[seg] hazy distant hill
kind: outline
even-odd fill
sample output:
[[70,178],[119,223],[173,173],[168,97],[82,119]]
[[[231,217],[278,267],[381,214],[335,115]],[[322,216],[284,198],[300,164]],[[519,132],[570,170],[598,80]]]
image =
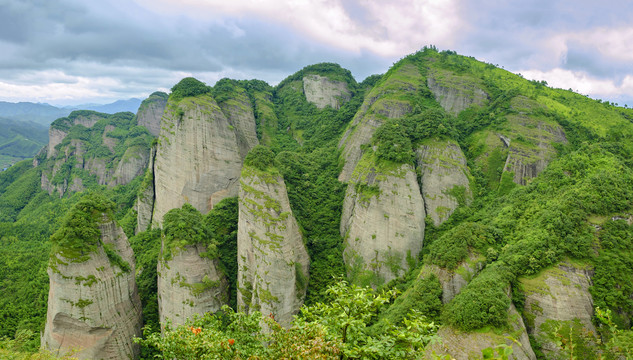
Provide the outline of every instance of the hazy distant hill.
[[25,102],[13,103],[0,101],[0,117],[16,120],[24,121],[28,121],[47,126],[53,121],[58,118],[67,116],[73,109],[63,109],[47,104]]
[[16,162],[24,159],[33,157],[48,141],[48,128],[40,124],[28,121],[22,121],[0,118],[0,168],[4,168]]
[[136,113],[142,101],[142,100],[135,98],[124,100],[119,100],[109,104],[99,105],[101,104],[92,104],[80,105],[72,107],[72,110],[93,110],[99,112],[111,114],[128,111],[134,113]]
[[15,103],[0,101],[0,117],[8,119],[33,122],[42,125],[47,126],[55,120],[59,118],[68,116],[72,110],[92,110],[104,113],[112,114],[127,111],[136,113],[142,100],[135,98],[125,100],[119,100],[109,104],[86,104],[74,106],[61,107],[57,107],[47,104],[27,102],[23,102]]

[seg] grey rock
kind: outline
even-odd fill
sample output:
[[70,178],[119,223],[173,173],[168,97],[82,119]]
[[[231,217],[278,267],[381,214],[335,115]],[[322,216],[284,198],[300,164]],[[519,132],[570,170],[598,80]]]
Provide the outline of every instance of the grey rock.
[[303,81],[303,90],[307,101],[313,103],[320,109],[330,106],[335,109],[339,109],[341,105],[350,100],[351,96],[351,93],[346,83],[341,81],[333,81],[326,77],[314,74],[304,76]]
[[56,354],[65,354],[72,350],[80,350],[74,356],[80,359],[133,359],[138,357],[140,349],[138,345],[133,342],[133,338],[141,335],[141,305],[135,281],[135,269],[133,252],[122,229],[112,221],[104,217],[104,221],[100,224],[101,242],[106,244],[130,266],[130,271],[126,272],[110,261],[102,245],[98,245],[96,252],[92,253],[86,262],[74,262],[57,253],[48,268],[50,283],[46,324],[42,337],[42,346]]
[[478,81],[470,77],[457,75],[447,70],[435,69],[429,71],[427,77],[427,85],[429,89],[434,95],[437,102],[449,113],[456,115],[462,111],[472,106],[483,106],[487,101],[488,95],[482,88]]
[[152,135],[157,136],[160,134],[161,120],[167,104],[166,96],[161,96],[153,94],[142,102],[137,112],[137,125],[146,127]]
[[260,172],[245,165],[240,182],[239,204],[238,245],[238,287],[237,300],[238,308],[246,312],[259,311],[266,316],[271,316],[283,326],[289,326],[292,320],[292,316],[298,312],[305,298],[309,276],[309,257],[297,222],[292,214],[283,178],[279,175]]

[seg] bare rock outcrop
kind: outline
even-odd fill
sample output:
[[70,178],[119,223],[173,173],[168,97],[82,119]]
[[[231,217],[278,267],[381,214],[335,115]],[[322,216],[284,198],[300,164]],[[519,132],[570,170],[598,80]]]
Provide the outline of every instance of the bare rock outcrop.
[[596,334],[596,329],[592,323],[593,311],[593,300],[589,291],[593,269],[588,265],[564,261],[543,271],[536,276],[520,279],[525,295],[524,315],[528,325],[528,331],[540,343],[543,353],[549,358],[559,358],[561,349],[553,342],[556,338],[553,333],[555,328],[565,322],[567,326],[573,326],[572,322],[577,321],[586,334]]
[[[141,305],[135,281],[135,269],[134,256],[124,232],[116,223],[104,216],[103,221],[99,226],[101,240],[95,251],[89,255],[89,259],[81,262],[67,258],[58,253],[53,255],[48,270],[50,285],[46,324],[42,338],[42,347],[59,354],[67,353],[72,350],[78,350],[75,356],[81,359],[135,359],[139,354],[139,346],[133,342],[133,338],[141,335]],[[121,263],[127,264],[127,269],[119,264],[111,258],[118,258]]]
[[160,134],[161,120],[167,103],[168,95],[163,92],[155,92],[142,102],[137,112],[137,125],[146,127],[152,135],[157,136]]
[[137,225],[135,231],[136,235],[140,232],[145,231],[151,226],[154,206],[155,201],[154,174],[155,169],[154,165],[156,153],[156,146],[151,147],[149,164],[139,191],[135,205],[137,213]]
[[422,77],[416,64],[405,63],[393,71],[391,76],[387,77],[381,85],[373,89],[366,95],[363,103],[340,140],[339,146],[342,150],[342,157],[345,161],[343,169],[338,179],[343,182],[348,182],[352,177],[353,172],[361,158],[362,154],[361,145],[369,143],[374,133],[383,123],[385,118],[400,118],[411,112],[412,108],[410,102],[400,99],[408,94],[414,96],[421,85]]
[[[429,358],[434,351],[437,355],[450,355],[451,359],[462,360],[478,359],[482,357],[482,350],[488,348],[493,348],[499,344],[504,343],[513,348],[513,352],[509,359],[522,360],[536,360],[536,356],[530,345],[529,338],[522,319],[513,304],[511,304],[508,313],[508,321],[512,329],[512,334],[507,334],[499,335],[492,331],[484,332],[463,332],[455,329],[449,326],[442,326],[437,334],[440,341],[427,347],[426,353]],[[518,342],[515,342],[505,336],[510,336]]]
[[416,157],[426,212],[433,220],[434,224],[438,226],[450,217],[450,216],[459,205],[463,204],[468,205],[472,200],[472,193],[470,189],[469,172],[464,154],[458,144],[449,140],[436,140],[432,139],[422,144],[416,151]]
[[124,185],[130,183],[135,178],[140,175],[142,175],[149,161],[150,154],[144,147],[138,146],[133,146],[126,149],[124,154],[112,176],[111,180],[107,182],[109,186]]
[[309,275],[309,257],[297,222],[292,214],[283,178],[274,170],[264,172],[245,165],[240,179],[238,240],[238,286],[237,301],[239,309],[247,312],[255,310],[260,311],[266,316],[270,315],[283,326],[289,326],[293,315],[297,313],[304,301]]
[[391,170],[381,169],[373,163],[371,154],[366,154],[358,165],[354,175],[347,188],[342,211],[341,234],[345,240],[344,260],[349,269],[348,274],[353,281],[375,285],[387,282],[405,273],[422,248],[426,215],[422,198],[415,171],[411,165],[405,164]]
[[349,101],[351,97],[351,93],[346,83],[341,81],[333,81],[326,77],[315,74],[311,74],[303,77],[303,90],[307,101],[313,103],[320,109],[330,106],[335,109],[339,109],[345,102]]
[[488,95],[483,89],[479,81],[471,77],[463,75],[457,75],[448,70],[436,69],[428,71],[427,78],[427,85],[429,89],[433,94],[437,102],[449,113],[456,115],[462,111],[472,106],[482,106],[488,101]]
[[171,209],[179,207],[188,202],[204,214],[224,198],[237,195],[240,173],[243,159],[250,147],[257,143],[254,117],[251,106],[246,106],[238,100],[230,104],[231,108],[225,107],[226,115],[210,95],[201,95],[194,97],[188,97],[179,101],[169,100],[163,119],[155,163],[155,189],[156,199],[154,210],[153,221],[160,223],[165,213]]
[[446,304],[452,300],[482,269],[485,263],[485,259],[474,252],[471,252],[466,260],[462,262],[453,270],[449,270],[433,264],[424,264],[419,277],[426,277],[433,273],[437,277],[442,287],[442,303]]
[[160,321],[163,325],[168,318],[174,325],[181,325],[194,314],[203,314],[207,312],[215,312],[228,302],[228,282],[225,276],[219,268],[219,263],[217,259],[211,259],[205,256],[207,250],[204,245],[197,244],[174,250],[167,260],[162,255],[158,263],[158,300]]

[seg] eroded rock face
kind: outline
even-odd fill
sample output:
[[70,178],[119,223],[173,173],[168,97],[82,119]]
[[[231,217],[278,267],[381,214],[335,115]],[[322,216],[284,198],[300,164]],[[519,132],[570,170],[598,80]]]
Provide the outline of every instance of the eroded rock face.
[[[382,116],[389,118],[400,118],[411,112],[412,108],[410,102],[399,99],[403,96],[410,95],[414,97],[421,84],[422,78],[417,67],[413,64],[404,64],[394,71],[393,75],[386,79],[381,86],[373,89],[366,95],[363,103],[339,143],[339,148],[342,148],[342,156],[345,162],[339,180],[346,183],[351,179],[355,168],[362,156],[361,145],[369,143],[376,129],[382,125],[384,121]],[[399,98],[393,97],[395,93],[399,94]]]
[[168,260],[161,258],[158,264],[158,299],[160,322],[164,325],[168,318],[174,325],[181,325],[194,314],[203,314],[207,312],[216,312],[224,305],[228,303],[228,282],[224,274],[219,269],[218,259],[210,259],[203,254],[208,250],[202,245],[190,245],[180,249],[175,250]]
[[422,248],[426,215],[422,198],[414,169],[408,164],[401,165],[397,170],[381,172],[367,162],[367,154],[358,166],[363,167],[365,171],[358,170],[348,186],[342,210],[341,233],[345,240],[344,260],[349,269],[348,274],[354,282],[369,283],[376,285],[389,281],[405,273]]
[[124,185],[129,183],[136,177],[143,174],[149,161],[150,153],[145,148],[138,146],[134,146],[127,149],[113,174],[112,178],[108,183],[109,186]]
[[[438,355],[450,354],[451,359],[460,360],[478,359],[482,357],[482,350],[486,348],[493,348],[499,344],[505,343],[513,348],[513,353],[509,358],[519,360],[536,360],[536,356],[531,348],[528,335],[521,317],[517,311],[513,304],[511,304],[508,313],[508,320],[513,329],[512,334],[507,334],[499,335],[492,332],[474,332],[472,333],[462,332],[448,326],[442,326],[437,334],[440,340],[440,343],[434,343],[428,346],[426,351],[427,357],[431,358],[431,354],[434,352]],[[506,336],[510,336],[516,340],[518,344],[507,338]]]
[[593,269],[587,265],[575,264],[565,260],[557,265],[543,271],[535,277],[520,279],[525,293],[525,303],[524,312],[528,325],[528,330],[540,344],[543,352],[548,358],[559,358],[561,349],[554,343],[555,336],[552,332],[553,327],[566,321],[568,326],[576,319],[586,332],[596,335],[596,330],[592,323],[593,311],[593,300],[589,291]]
[[231,104],[238,114],[244,115],[235,117],[231,111],[228,118],[212,97],[207,94],[183,99],[178,102],[169,103],[163,119],[160,139],[155,162],[155,186],[156,198],[153,221],[160,223],[165,213],[173,208],[180,207],[185,203],[189,203],[204,214],[223,198],[237,195],[238,185],[243,158],[251,147],[257,142],[254,117],[250,106],[244,106],[239,100]]
[[135,234],[147,230],[150,226],[152,222],[152,218],[155,200],[154,173],[155,169],[154,165],[156,153],[156,148],[154,145],[150,152],[149,164],[136,201],[135,206],[137,213],[137,225],[135,230]]
[[314,74],[304,76],[303,81],[303,89],[307,101],[313,103],[320,109],[330,106],[335,109],[339,109],[345,102],[349,101],[351,97],[351,93],[346,83],[339,81],[333,81],[326,77]]
[[145,126],[152,135],[157,136],[160,134],[161,121],[167,102],[167,94],[160,92],[155,92],[142,102],[137,112],[137,122],[139,126]]
[[487,101],[488,95],[482,88],[478,81],[470,77],[457,75],[448,70],[435,69],[428,71],[427,80],[427,85],[429,89],[433,94],[437,102],[449,113],[456,115],[462,111],[472,106],[483,106]]
[[284,181],[280,175],[261,172],[245,165],[240,182],[238,237],[238,289],[237,298],[238,308],[246,312],[253,311],[260,311],[266,316],[271,315],[283,326],[289,326],[293,315],[299,311],[305,297],[309,275],[309,259],[299,227],[291,211]]
[[132,339],[141,335],[141,305],[135,281],[135,266],[133,253],[127,238],[121,228],[112,221],[104,218],[104,222],[99,225],[102,243],[111,246],[111,250],[129,265],[129,271],[124,271],[109,259],[103,246],[99,245],[96,252],[92,253],[89,260],[78,263],[57,254],[48,269],[50,284],[46,325],[42,338],[42,347],[60,355],[75,349],[80,350],[75,356],[81,359],[133,359],[139,356],[139,348]]
[[469,172],[464,154],[458,144],[449,140],[429,140],[419,147],[416,152],[417,167],[421,175],[420,179],[426,212],[433,219],[434,225],[438,226],[450,217],[456,208],[461,204],[469,204],[472,200],[472,193],[470,189]]
[[433,264],[424,264],[420,276],[423,277],[433,274],[437,277],[442,287],[442,301],[445,305],[452,300],[456,295],[460,293],[463,288],[482,270],[485,263],[485,258],[474,253],[470,253],[468,259],[459,264],[455,270],[449,270]]

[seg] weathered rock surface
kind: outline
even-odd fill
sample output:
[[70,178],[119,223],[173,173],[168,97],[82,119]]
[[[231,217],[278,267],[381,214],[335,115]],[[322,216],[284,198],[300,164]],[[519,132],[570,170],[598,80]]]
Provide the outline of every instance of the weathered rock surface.
[[[417,67],[413,64],[406,63],[395,70],[392,75],[387,78],[382,85],[373,89],[366,95],[363,103],[339,142],[339,148],[342,148],[342,157],[345,161],[343,169],[339,177],[340,182],[349,182],[355,169],[362,156],[361,145],[369,143],[376,129],[381,126],[384,121],[384,117],[391,118],[397,118],[402,117],[411,112],[412,106],[408,101],[400,100],[402,96],[410,95],[414,96],[421,85],[422,78]],[[398,93],[398,97],[393,96]]]
[[271,315],[283,326],[288,326],[292,320],[292,316],[298,312],[305,297],[309,275],[309,259],[299,227],[291,211],[284,181],[280,175],[261,172],[245,165],[240,181],[238,237],[238,286],[237,301],[239,309],[247,312],[255,310],[260,311],[265,315]]
[[152,135],[157,136],[160,134],[161,121],[167,102],[168,94],[161,92],[155,92],[142,102],[137,112],[137,125],[146,127]]
[[403,274],[409,269],[410,259],[415,259],[422,248],[426,215],[423,200],[418,184],[416,174],[412,166],[405,164],[396,169],[389,171],[377,169],[366,154],[363,158],[347,188],[342,211],[341,234],[345,240],[344,260],[349,269],[348,274],[355,282],[370,276],[372,285],[378,285],[383,282],[387,282]]
[[194,314],[203,314],[207,312],[215,312],[228,302],[228,282],[224,274],[219,269],[218,259],[211,260],[203,254],[208,250],[202,245],[189,245],[181,249],[174,250],[169,259],[165,260],[162,256],[158,263],[158,299],[160,322],[164,325],[168,318],[175,325],[181,325]]
[[155,170],[154,161],[156,154],[156,146],[153,146],[150,152],[149,164],[136,200],[135,206],[137,213],[137,224],[135,232],[137,234],[148,229],[152,222],[152,218],[155,200],[154,173]]
[[488,94],[483,90],[479,81],[468,76],[459,76],[448,70],[434,69],[428,71],[427,78],[427,85],[429,89],[433,94],[437,102],[449,113],[456,115],[462,111],[472,106],[482,106],[487,102]]
[[56,353],[62,354],[74,349],[80,350],[75,356],[81,359],[135,359],[139,353],[139,348],[132,339],[141,335],[141,305],[135,281],[135,266],[133,252],[122,229],[112,221],[104,218],[104,222],[99,226],[102,242],[129,264],[129,271],[125,271],[110,261],[102,245],[98,245],[97,251],[91,254],[89,260],[78,263],[57,254],[48,269],[50,284],[46,324],[42,338],[42,346]]
[[228,118],[212,97],[208,95],[184,98],[178,102],[170,100],[163,118],[161,133],[155,163],[155,185],[156,199],[154,210],[153,221],[160,223],[165,213],[188,202],[204,214],[223,198],[237,195],[238,185],[243,158],[256,141],[255,123],[251,106],[241,106],[237,100],[233,103],[236,115],[229,111]]
[[442,287],[442,301],[445,305],[452,300],[472,279],[483,267],[486,259],[475,253],[471,253],[468,259],[459,264],[455,270],[448,270],[433,264],[424,264],[420,274],[421,277],[425,277],[433,273],[438,279]]
[[60,128],[69,128],[75,125],[82,125],[90,129],[96,122],[102,118],[96,113],[86,115],[70,116],[67,118],[62,118],[55,121],[49,129],[49,141],[48,145],[47,158],[54,158],[57,154],[55,147],[63,141],[67,134],[68,133]]
[[[431,354],[434,352],[439,355],[449,354],[451,359],[462,360],[478,359],[482,358],[482,350],[489,347],[493,348],[499,344],[505,343],[513,348],[513,352],[509,359],[522,360],[536,360],[536,356],[533,351],[530,345],[529,338],[522,319],[513,304],[511,304],[508,313],[508,320],[513,329],[512,334],[507,334],[499,335],[492,332],[474,332],[472,333],[462,332],[448,326],[442,326],[437,334],[440,339],[440,343],[435,343],[429,346],[426,351],[427,357],[431,358]],[[519,342],[518,344],[505,337],[510,336]]]
[[558,358],[560,349],[553,341],[554,337],[547,325],[555,325],[561,322],[571,322],[578,319],[582,327],[592,334],[596,334],[596,330],[592,323],[593,311],[593,301],[589,290],[593,269],[586,265],[574,264],[568,261],[564,261],[543,271],[535,277],[519,279],[525,292],[525,303],[524,312],[530,334],[540,343],[543,353],[549,358]]
[[303,81],[303,90],[307,101],[313,103],[320,109],[330,106],[335,109],[339,109],[345,102],[349,101],[351,97],[351,93],[346,83],[341,81],[334,81],[324,76],[313,74],[304,76]]
[[472,200],[472,193],[470,189],[469,172],[464,154],[458,144],[449,140],[437,140],[433,139],[426,142],[419,147],[416,152],[417,167],[421,175],[420,179],[426,212],[433,220],[434,224],[438,226],[450,217],[453,212],[461,204],[469,204]]
[[124,185],[129,183],[136,177],[143,174],[149,161],[150,154],[144,147],[138,146],[128,147],[125,152],[114,173],[111,179],[108,183],[109,186]]

